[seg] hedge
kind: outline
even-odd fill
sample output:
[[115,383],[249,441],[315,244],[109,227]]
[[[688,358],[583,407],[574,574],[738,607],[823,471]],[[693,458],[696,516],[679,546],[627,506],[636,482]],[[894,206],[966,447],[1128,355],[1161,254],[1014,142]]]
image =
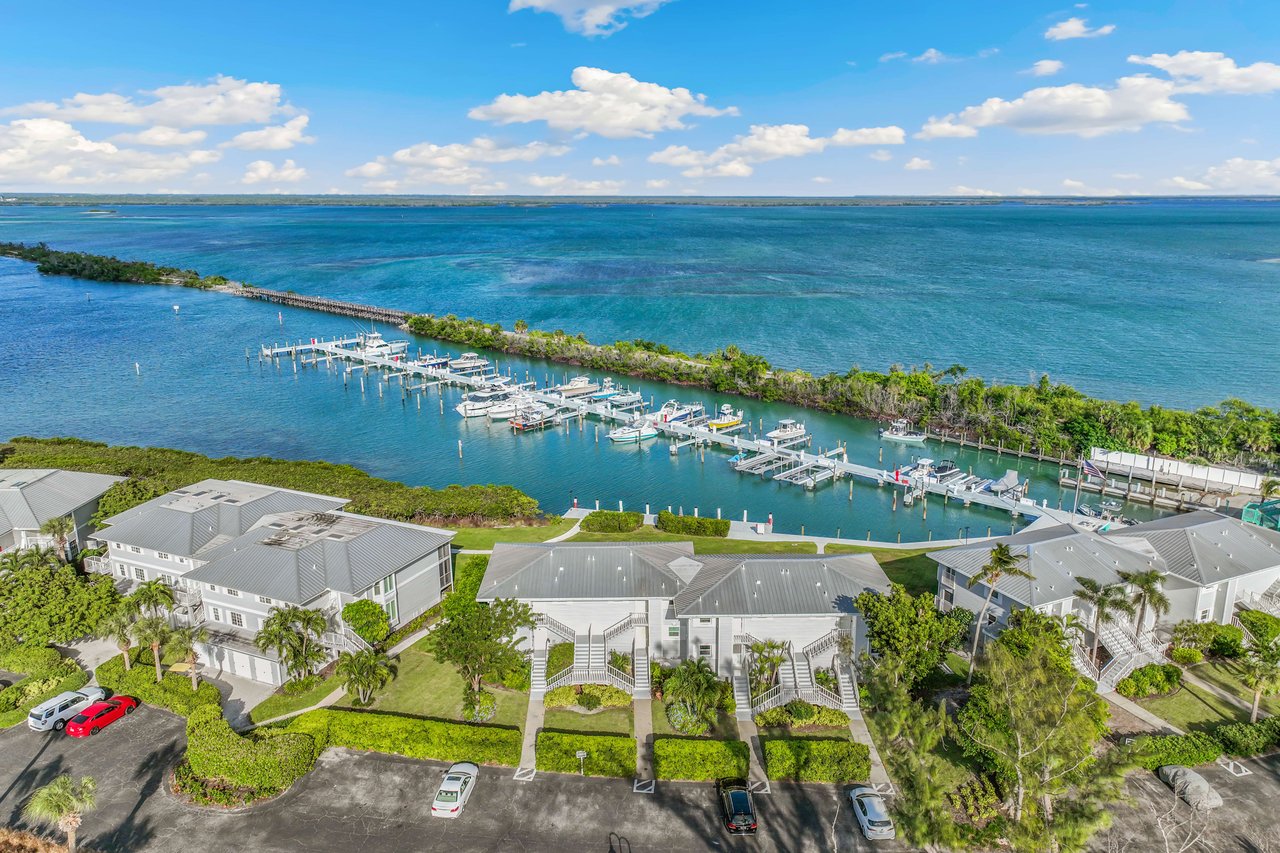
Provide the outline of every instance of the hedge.
[[328,746],[396,754],[411,758],[450,761],[470,761],[482,764],[517,766],[521,755],[522,735],[518,729],[505,727],[413,718],[367,712],[326,709],[310,711],[291,719],[284,729],[312,736],[316,756]]
[[658,513],[656,527],[660,530],[674,534],[694,536],[719,537],[727,537],[730,527],[730,522],[726,519],[718,519],[679,515],[663,510]]
[[192,691],[190,677],[167,671],[158,684],[155,680],[155,673],[150,648],[143,649],[137,648],[130,650],[132,668],[125,672],[121,655],[114,655],[94,671],[98,684],[111,692],[133,696],[145,704],[161,707],[183,717],[189,717],[197,708],[210,705],[219,708],[222,698],[217,687],[207,681],[201,681],[197,690]]
[[66,691],[79,689],[89,682],[89,676],[73,661],[63,657],[56,648],[36,645],[19,645],[0,653],[0,668],[27,676],[0,691],[0,729],[20,724],[32,708]]
[[1153,663],[1136,669],[1118,683],[1115,690],[1127,698],[1141,698],[1169,693],[1178,688],[1182,677],[1181,669],[1175,664],[1157,664]]
[[843,739],[791,738],[762,737],[766,775],[771,779],[808,782],[844,783],[868,780],[870,772],[869,749],[866,745]]
[[[632,695],[626,691],[610,685],[596,684],[583,684],[580,692],[584,696],[595,696],[600,700],[596,707],[630,707],[634,701]],[[572,685],[565,685],[546,692],[543,705],[548,708],[563,708],[581,704],[577,689]]]
[[702,781],[723,778],[744,778],[748,775],[749,761],[749,745],[742,741],[695,738],[659,737],[653,741],[653,761],[655,777],[659,779]]
[[1280,635],[1280,618],[1268,613],[1256,610],[1245,610],[1240,612],[1238,618],[1243,626],[1259,645],[1270,646]]
[[1213,735],[1197,732],[1184,735],[1145,736],[1138,739],[1138,763],[1145,768],[1153,770],[1163,765],[1177,765],[1194,766],[1213,762],[1223,755],[1221,744]]
[[187,722],[187,763],[197,778],[212,782],[219,782],[267,795],[284,790],[313,767],[316,754],[311,737],[283,730],[262,730],[246,737],[237,734],[222,715],[221,709],[215,705],[204,705],[193,710]]
[[774,708],[755,716],[754,721],[757,726],[763,728],[796,727],[810,726],[821,727],[847,727],[850,721],[848,715],[840,710],[812,704],[798,699],[784,705]]
[[608,533],[622,533],[636,531],[643,524],[643,515],[638,512],[628,512],[597,510],[590,513],[581,520],[580,529],[585,532]]
[[1265,718],[1257,723],[1239,723],[1222,725],[1215,728],[1212,733],[1221,746],[1224,752],[1235,757],[1247,757],[1261,754],[1270,751],[1280,743],[1280,718]]
[[586,775],[597,776],[634,777],[637,769],[636,741],[633,737],[622,735],[568,733],[543,730],[538,733],[536,741],[536,770],[543,771],[569,773],[580,773],[580,763],[576,755],[577,750],[584,750],[588,753],[582,766]]

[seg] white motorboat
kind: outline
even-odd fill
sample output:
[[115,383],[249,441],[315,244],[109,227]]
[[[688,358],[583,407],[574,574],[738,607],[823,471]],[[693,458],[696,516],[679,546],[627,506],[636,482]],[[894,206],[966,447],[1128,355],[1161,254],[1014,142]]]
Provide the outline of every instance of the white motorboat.
[[450,360],[449,363],[450,368],[457,371],[468,371],[482,369],[489,365],[489,360],[480,357],[477,353],[470,352],[468,353],[463,353],[459,358]]
[[384,358],[393,358],[398,355],[402,355],[408,350],[409,344],[408,340],[386,341],[379,332],[369,332],[359,336],[360,342],[355,351],[360,355]]
[[644,398],[640,392],[626,391],[617,394],[609,399],[610,406],[619,407],[627,407],[642,403]]
[[516,414],[509,420],[509,424],[517,431],[531,431],[541,429],[552,425],[558,421],[558,417],[554,409],[543,404],[534,402],[528,405],[518,407]]
[[433,354],[421,356],[414,362],[416,366],[431,369],[439,369],[449,367],[450,357],[447,355],[439,355]]
[[463,399],[454,409],[465,418],[485,416],[496,404],[509,399],[509,392],[501,388],[496,389],[473,391],[464,395]]
[[924,432],[914,429],[906,419],[895,419],[888,428],[881,428],[879,434],[882,439],[908,443],[923,443],[927,437]]
[[795,440],[806,435],[806,426],[792,419],[781,419],[776,428],[766,433],[765,437],[776,443]]
[[637,443],[649,439],[657,437],[658,431],[651,422],[645,419],[637,419],[611,430],[608,434],[608,438],[615,443]]
[[575,377],[564,384],[551,390],[566,398],[579,397],[592,394],[600,389],[600,386],[593,382],[590,376],[582,375]]
[[507,400],[496,402],[488,409],[487,414],[490,419],[495,421],[508,420],[516,415],[520,407],[528,404],[521,398],[509,398]]
[[603,381],[599,389],[590,395],[592,400],[604,400],[616,397],[622,392],[622,389],[615,385],[611,378],[606,377]]
[[699,414],[705,409],[702,403],[683,404],[675,400],[669,400],[659,409],[655,416],[661,423],[669,423],[683,421]]

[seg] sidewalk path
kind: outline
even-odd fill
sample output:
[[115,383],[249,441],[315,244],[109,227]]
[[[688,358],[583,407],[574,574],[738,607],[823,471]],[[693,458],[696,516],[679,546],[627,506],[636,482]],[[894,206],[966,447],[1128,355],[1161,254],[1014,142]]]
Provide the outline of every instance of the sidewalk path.
[[865,720],[860,709],[855,709],[848,714],[850,720],[849,727],[850,732],[856,742],[866,744],[869,749],[870,768],[869,781],[878,791],[893,792],[892,782],[882,761],[874,741],[871,736]]
[[536,736],[543,726],[545,718],[545,705],[543,699],[531,697],[528,706],[523,735],[520,769],[533,770],[536,766]]
[[653,730],[652,707],[652,700],[648,698],[635,698],[634,703],[634,729],[637,751],[637,763],[636,780],[651,780],[655,779],[652,761]]
[[[1252,705],[1250,701],[1244,699],[1200,678],[1192,672],[1192,668],[1185,668],[1183,672],[1183,679],[1203,690],[1210,693],[1247,712],[1252,713]],[[1258,715],[1259,720],[1271,716],[1260,707]]]

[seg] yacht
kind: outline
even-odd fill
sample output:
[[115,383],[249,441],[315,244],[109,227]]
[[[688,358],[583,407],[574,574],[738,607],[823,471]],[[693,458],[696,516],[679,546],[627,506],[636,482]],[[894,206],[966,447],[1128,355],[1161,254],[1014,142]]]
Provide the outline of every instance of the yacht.
[[591,393],[590,398],[593,400],[604,400],[613,398],[617,396],[621,393],[622,389],[615,385],[611,378],[606,377],[597,391]]
[[409,344],[408,340],[386,341],[379,332],[370,332],[360,336],[360,342],[356,350],[359,355],[383,358],[391,358],[403,354],[407,351]]
[[924,432],[914,429],[906,419],[895,419],[888,428],[881,428],[879,434],[882,439],[891,440],[907,443],[923,443],[927,437]]
[[643,402],[643,397],[641,393],[632,391],[625,391],[615,395],[609,399],[610,406],[619,407],[629,407]]
[[471,352],[461,354],[460,358],[449,360],[449,368],[458,371],[467,371],[481,369],[489,365],[489,360],[479,357],[477,353]]
[[618,443],[638,443],[645,440],[657,437],[658,431],[649,420],[638,418],[610,431],[607,437],[612,441]]
[[494,402],[487,412],[488,417],[493,421],[509,420],[515,416],[522,407],[527,407],[533,404],[533,400],[525,396],[514,396],[503,400]]
[[781,419],[776,428],[768,432],[765,437],[776,443],[795,440],[806,435],[806,428],[803,423],[799,423],[792,419]]
[[683,404],[675,400],[669,400],[656,412],[656,416],[662,423],[671,423],[686,420],[701,413],[705,407],[700,403]]
[[540,403],[534,403],[527,406],[519,407],[516,414],[508,421],[515,431],[530,431],[544,428],[556,422],[557,416],[553,409]]
[[463,399],[454,409],[465,418],[482,416],[488,413],[495,404],[507,400],[510,392],[501,388],[493,389],[472,391],[464,395]]
[[414,363],[416,366],[429,369],[441,369],[449,366],[450,359],[450,355],[442,355],[432,354],[419,357]]
[[723,404],[720,408],[718,414],[707,423],[710,428],[715,430],[724,429],[740,425],[743,420],[743,414],[742,410],[735,411],[730,404]]
[[567,399],[592,394],[600,389],[599,385],[595,384],[589,376],[582,375],[575,377],[565,384],[558,386],[552,390]]

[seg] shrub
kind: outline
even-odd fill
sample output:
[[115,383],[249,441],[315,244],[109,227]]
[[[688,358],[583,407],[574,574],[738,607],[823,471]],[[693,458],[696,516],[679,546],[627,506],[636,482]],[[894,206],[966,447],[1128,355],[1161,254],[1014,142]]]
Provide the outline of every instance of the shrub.
[[369,599],[358,599],[347,604],[341,610],[341,619],[359,636],[367,643],[372,645],[383,641],[390,633],[390,620],[388,614],[380,605]]
[[1203,661],[1203,653],[1199,649],[1193,648],[1178,647],[1171,650],[1171,658],[1175,663],[1183,665],[1192,665],[1197,664]]
[[266,730],[244,737],[233,731],[217,705],[205,705],[192,711],[187,723],[187,761],[193,774],[203,780],[269,794],[282,791],[312,768],[316,753],[311,738],[284,730]]
[[1218,740],[1211,735],[1197,732],[1184,735],[1147,736],[1138,738],[1137,756],[1139,765],[1152,770],[1165,765],[1178,765],[1193,766],[1210,763],[1221,757],[1223,750]]
[[580,763],[576,755],[577,750],[584,750],[588,753],[582,765],[585,775],[600,776],[634,777],[636,772],[636,743],[633,737],[621,735],[599,735],[557,732],[544,730],[538,733],[536,743],[536,768],[540,771],[571,773],[580,773]]
[[614,650],[609,653],[609,665],[618,670],[626,674],[630,675],[632,671],[632,659],[631,655],[626,653]]
[[1172,639],[1174,647],[1184,647],[1198,649],[1203,653],[1229,658],[1239,657],[1243,652],[1243,630],[1236,625],[1221,625],[1210,622],[1200,623],[1189,621],[1183,621],[1174,626]]
[[659,530],[680,535],[715,537],[727,537],[730,527],[730,522],[726,519],[717,519],[678,515],[664,510],[659,512],[656,525]]
[[734,697],[732,682],[726,680],[720,682],[720,695],[717,704],[717,708],[719,712],[727,716],[732,717],[736,715],[736,701]]
[[624,512],[596,510],[583,518],[580,523],[580,529],[587,532],[610,533],[625,533],[637,530],[643,524],[643,514],[636,512]]
[[485,683],[500,685],[508,689],[516,691],[528,691],[531,686],[531,665],[527,658],[523,664],[512,668],[501,673],[491,672],[484,675],[483,679]]
[[1243,631],[1239,626],[1231,625],[1216,625],[1217,630],[1209,649],[1209,653],[1225,658],[1237,658],[1244,654]]
[[1280,635],[1280,618],[1266,612],[1255,610],[1244,610],[1239,613],[1239,620],[1243,626],[1261,646],[1270,646]]
[[756,715],[755,722],[759,728],[773,728],[809,726],[818,727],[846,727],[849,723],[849,716],[841,710],[811,704],[800,700],[794,700],[787,704]]
[[496,697],[492,694],[485,691],[476,691],[466,690],[464,694],[463,707],[463,715],[465,720],[474,723],[486,723],[496,715],[497,706]]
[[785,709],[794,722],[802,725],[813,718],[816,712],[815,706],[803,700],[797,699],[786,704]]
[[325,708],[307,712],[289,721],[284,730],[311,735],[316,755],[328,746],[396,754],[411,758],[447,761],[472,761],[477,763],[517,766],[521,755],[522,735],[516,728],[421,719],[376,713]]
[[241,788],[220,780],[206,780],[199,777],[191,768],[187,761],[183,761],[175,768],[171,787],[175,793],[183,794],[192,803],[203,806],[241,807],[257,800],[276,795],[278,791],[266,789]]
[[442,613],[442,606],[438,604],[396,629],[383,640],[383,648],[391,648],[409,636],[438,620]]
[[89,677],[74,661],[63,657],[55,648],[30,644],[13,646],[0,653],[0,668],[26,675],[0,691],[0,728],[10,727],[23,721],[31,708],[66,691],[78,689],[88,683]]
[[578,705],[587,710],[594,710],[600,707],[601,703],[600,697],[591,693],[584,692],[578,698]]
[[653,764],[656,779],[665,779],[699,781],[723,778],[744,778],[748,775],[749,763],[749,747],[746,742],[672,737],[659,737],[653,741]]
[[154,676],[154,668],[150,649],[135,648],[130,651],[133,666],[127,673],[124,669],[122,658],[118,655],[113,656],[94,671],[98,684],[112,692],[134,696],[144,703],[164,708],[181,716],[190,717],[195,709],[205,706],[219,707],[221,700],[220,692],[211,682],[201,681],[197,690],[192,690],[188,676],[167,672],[158,684]]
[[[593,684],[580,685],[581,694],[574,685],[567,685],[554,688],[544,695],[544,705],[548,708],[563,708],[577,705],[590,709],[598,707],[629,707],[633,701],[632,696],[627,692],[611,685]],[[585,704],[589,701],[594,701],[592,705]]]
[[844,783],[867,780],[870,773],[869,749],[866,745],[843,739],[781,738],[764,737],[762,741],[766,774],[769,778],[806,782]]
[[669,722],[674,729],[682,734],[692,736],[701,736],[709,733],[711,729],[711,721],[689,710],[684,704],[677,702],[672,702],[666,705],[665,713]]
[[548,679],[573,665],[574,655],[574,644],[569,641],[552,645],[548,650],[546,664],[546,675]]
[[1116,689],[1120,694],[1129,698],[1139,698],[1170,693],[1179,687],[1182,675],[1180,668],[1173,664],[1149,664],[1135,670],[1119,682]]
[[1268,752],[1280,743],[1280,718],[1268,718],[1256,723],[1238,723],[1219,726],[1213,730],[1213,735],[1227,754],[1238,757],[1248,757]]

